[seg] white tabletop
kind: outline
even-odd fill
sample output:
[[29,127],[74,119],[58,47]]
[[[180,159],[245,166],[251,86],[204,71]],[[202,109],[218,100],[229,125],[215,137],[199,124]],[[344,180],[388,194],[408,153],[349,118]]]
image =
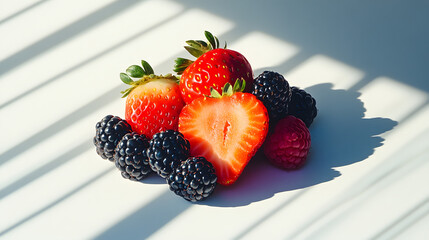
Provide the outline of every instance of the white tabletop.
[[[311,239],[428,239],[429,235],[429,120],[429,54],[428,1],[262,1],[132,0],[104,1],[0,0],[0,239]],[[119,80],[119,73],[142,59],[149,61],[157,73],[171,73],[176,56],[190,57],[183,48],[186,40],[203,38],[203,30],[208,30],[248,58],[257,76],[264,70],[272,70],[283,74],[292,86],[302,87],[317,99],[318,115],[310,129],[312,144],[307,164],[298,171],[284,171],[271,166],[260,153],[252,159],[237,182],[229,187],[218,186],[210,199],[197,203],[190,203],[173,194],[161,178],[152,176],[140,182],[124,180],[112,163],[101,159],[96,153],[91,139],[95,134],[95,123],[108,114],[124,117],[124,101],[119,92],[127,87]]]

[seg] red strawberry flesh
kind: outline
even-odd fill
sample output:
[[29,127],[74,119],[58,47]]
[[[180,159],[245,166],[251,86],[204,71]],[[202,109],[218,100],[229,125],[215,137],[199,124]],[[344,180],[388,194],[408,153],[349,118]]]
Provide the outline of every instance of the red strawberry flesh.
[[183,108],[179,118],[179,129],[190,142],[191,146],[191,155],[196,156],[203,156],[214,165],[219,183],[225,185],[229,185],[235,182],[249,161],[263,142],[266,136],[268,128],[268,119],[266,109],[260,101],[256,99],[253,95],[245,93],[236,93],[230,97],[216,98],[199,98]]

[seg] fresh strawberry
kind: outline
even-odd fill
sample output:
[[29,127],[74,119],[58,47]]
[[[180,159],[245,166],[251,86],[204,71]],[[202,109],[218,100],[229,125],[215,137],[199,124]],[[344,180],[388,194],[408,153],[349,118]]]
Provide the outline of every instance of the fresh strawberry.
[[191,54],[197,58],[194,62],[188,59],[180,58],[176,59],[176,63],[174,71],[181,75],[180,86],[182,97],[187,105],[195,99],[206,95],[210,95],[210,88],[212,87],[219,92],[226,83],[230,83],[232,87],[237,79],[244,79],[248,86],[244,91],[250,92],[253,81],[253,71],[247,59],[241,54],[232,50],[226,49],[226,42],[224,48],[219,48],[219,40],[206,30],[205,35],[209,43],[199,40],[190,40],[185,42],[189,45],[184,48]]
[[[153,70],[147,62],[142,60],[142,64],[143,68],[137,65],[130,66],[127,70],[127,73],[120,73],[121,80],[125,83],[132,86],[123,92],[123,97],[127,97],[125,111],[125,118],[135,132],[145,135],[150,139],[155,133],[171,129],[177,131],[178,127],[178,118],[181,110],[185,104],[181,97],[180,91],[178,83],[179,79],[171,74],[155,76]],[[136,82],[130,78],[140,78]]]
[[233,89],[228,82],[223,89],[222,95],[212,88],[210,97],[197,98],[183,108],[179,118],[179,131],[183,133],[184,137],[190,141],[191,151],[191,156],[203,156],[214,165],[218,179],[218,183],[225,185],[229,185],[235,182],[242,172],[244,168],[262,144],[268,132],[268,115],[265,106],[254,95],[247,93],[237,92],[237,90],[243,90],[242,81],[237,81]]

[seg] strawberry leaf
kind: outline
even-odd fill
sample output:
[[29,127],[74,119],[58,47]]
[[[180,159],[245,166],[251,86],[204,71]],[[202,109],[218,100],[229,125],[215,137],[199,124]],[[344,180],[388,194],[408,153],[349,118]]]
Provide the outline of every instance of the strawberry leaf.
[[133,83],[133,80],[125,73],[120,73],[120,79],[126,84],[131,85],[129,84]]
[[188,46],[183,47],[192,55],[197,58],[204,54],[204,53],[205,52],[200,49],[195,48]]
[[147,75],[154,74],[154,70],[152,68],[149,63],[144,60],[141,60],[141,62],[146,76]]
[[222,89],[222,96],[232,96],[233,92],[234,94],[233,88],[230,83],[226,83],[224,87]]
[[[207,39],[212,47],[212,49],[216,49],[217,47],[217,46],[215,38],[210,32],[206,31],[205,30],[205,35]],[[217,41],[218,43],[218,40]]]
[[187,67],[193,63],[194,62],[188,59],[182,58],[177,58],[175,61],[175,65],[173,71],[174,71],[178,74],[181,75]]
[[240,79],[241,83],[241,87],[240,92],[243,92],[246,86],[246,81],[242,78]]
[[142,67],[141,67],[137,65],[133,65],[129,67],[126,71],[129,76],[136,78],[140,78],[144,76],[145,74],[145,72]]
[[221,98],[222,96],[217,90],[212,87],[210,89],[210,93],[211,93],[210,97],[217,98]]
[[189,40],[185,42],[191,47],[197,49],[201,49],[203,46],[198,42],[193,40]]
[[241,79],[237,79],[234,84],[233,88],[233,92],[243,92],[245,88],[245,81],[242,77]]
[[239,91],[241,88],[239,81],[239,79],[237,79],[234,84],[233,89],[234,92],[239,92]]
[[207,48],[207,50],[209,46],[205,41],[199,40],[195,40],[196,42],[200,44],[203,48]]

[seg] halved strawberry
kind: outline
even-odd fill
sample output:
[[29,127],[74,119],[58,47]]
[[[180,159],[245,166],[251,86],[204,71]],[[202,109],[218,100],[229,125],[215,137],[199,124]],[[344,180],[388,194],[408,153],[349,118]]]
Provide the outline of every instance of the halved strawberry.
[[219,40],[206,30],[205,35],[209,43],[199,40],[190,40],[185,42],[189,45],[184,48],[191,54],[197,58],[194,62],[188,59],[180,58],[176,59],[176,64],[174,69],[177,73],[182,75],[180,81],[180,86],[182,97],[187,105],[194,99],[210,94],[211,87],[220,92],[222,87],[227,83],[234,85],[236,79],[244,79],[247,83],[246,92],[250,92],[253,81],[253,71],[247,59],[240,53],[232,50],[226,49],[226,42],[224,48],[219,48]]
[[[150,139],[156,133],[167,130],[178,130],[178,119],[181,110],[185,104],[181,97],[180,91],[177,78],[171,74],[155,76],[153,70],[147,62],[142,60],[142,67],[134,65],[127,69],[128,74],[120,73],[121,81],[132,86],[123,92],[123,97],[127,97],[125,111],[125,119],[136,133],[143,134]],[[134,82],[130,77],[141,78]]]
[[[254,95],[247,93],[233,92],[228,82],[223,89],[222,97],[217,91],[212,90],[212,97],[197,98],[189,104],[184,107],[179,117],[179,130],[190,142],[192,156],[203,156],[214,165],[218,179],[218,183],[225,185],[229,185],[235,182],[242,172],[244,168],[262,144],[267,134],[268,128],[268,117],[266,107]],[[235,84],[234,89],[243,89]]]

